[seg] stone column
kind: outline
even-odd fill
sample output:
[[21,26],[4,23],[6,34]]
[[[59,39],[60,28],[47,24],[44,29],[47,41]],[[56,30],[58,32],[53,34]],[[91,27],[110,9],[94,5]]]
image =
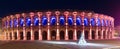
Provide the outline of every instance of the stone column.
[[60,36],[59,29],[59,23],[57,23],[57,29],[56,40],[60,40]]
[[12,30],[12,40],[16,40],[14,38],[14,32]]
[[4,32],[5,33],[4,36],[5,34],[4,38],[5,36],[4,40],[7,40],[7,34],[8,33]]
[[17,26],[17,40],[20,40],[20,36],[18,28],[18,24]]
[[98,17],[96,17],[95,20],[96,24],[95,22],[96,27],[95,34],[95,39],[98,39]]
[[68,40],[68,30],[67,26],[68,24],[66,22],[66,26],[65,35],[65,40]]
[[18,28],[17,31],[17,40],[20,40],[20,34]]
[[57,11],[55,13],[57,20],[57,31],[56,36],[56,40],[60,40],[60,36],[59,27],[59,17],[60,13],[61,12]]
[[57,28],[56,40],[60,40],[59,28]]
[[[48,26],[47,35],[47,40],[51,40],[50,32],[50,28],[49,27],[51,26]],[[48,22],[48,24],[49,24],[49,23]]]
[[95,37],[95,39],[98,39],[98,28],[96,28]]
[[103,30],[102,28],[100,35],[101,33],[101,37],[99,38],[103,39]]
[[105,39],[107,39],[107,35],[108,29],[106,29],[105,32]]
[[92,28],[90,20],[91,22],[91,18],[89,18],[89,23],[90,29],[89,27],[90,31],[89,29],[88,39],[91,40],[92,40]]
[[41,22],[42,12],[37,12],[37,14],[39,21],[39,40],[42,40],[42,36],[41,27]]
[[74,28],[73,40],[77,40],[77,35],[76,26],[77,28],[76,23],[73,24],[75,25]]
[[91,40],[92,40],[92,28],[90,26],[89,34],[88,35],[88,39]]
[[[25,29],[25,26],[23,27],[23,40],[26,40],[28,38],[26,37],[26,29]],[[25,25],[25,24],[24,24]]]
[[41,19],[42,13],[41,15],[39,11],[38,13],[39,23],[39,40],[42,40],[42,36],[41,27]]
[[76,18],[78,14],[78,12],[74,11],[72,14],[74,18],[74,29],[73,40],[77,40],[77,34],[76,27],[77,29],[76,22]]
[[42,40],[42,35],[40,25],[39,26],[39,40]]
[[8,33],[8,40],[10,40],[10,33]]
[[33,27],[31,25],[31,40],[35,40],[34,39]]

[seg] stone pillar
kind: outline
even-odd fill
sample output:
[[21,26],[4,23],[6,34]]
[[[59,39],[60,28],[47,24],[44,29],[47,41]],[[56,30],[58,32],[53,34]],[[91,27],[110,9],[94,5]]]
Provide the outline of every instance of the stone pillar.
[[8,40],[10,40],[10,33],[8,33]]
[[32,25],[31,28],[31,40],[34,40],[34,35]]
[[76,23],[73,24],[75,25],[74,28],[73,40],[77,40],[77,35],[76,26],[77,28]]
[[14,36],[15,37],[13,30],[12,33],[12,40],[15,40]]
[[39,21],[39,40],[42,40],[42,36],[41,27],[41,22],[42,12],[37,12],[37,14]]
[[39,40],[42,40],[42,35],[40,25],[39,28]]
[[68,31],[67,24],[66,22],[66,26],[65,35],[65,40],[68,40]]
[[50,31],[50,29],[48,25],[47,36],[47,40],[51,40]]
[[74,29],[73,40],[77,40],[77,34],[76,27],[77,29],[76,22],[76,18],[78,14],[78,12],[74,11],[72,14],[74,18]]
[[17,31],[17,40],[20,40],[20,34],[18,28]]
[[99,38],[103,39],[103,30],[102,28],[100,35],[101,33],[101,37]]
[[58,24],[59,26],[59,23],[57,23],[57,31],[56,36],[56,40],[60,40],[60,37],[59,28]]
[[95,35],[95,39],[98,39],[98,14],[96,14],[95,17],[95,26],[96,24],[95,28],[96,26]]
[[4,36],[5,34],[4,38],[5,36],[4,40],[7,40],[7,34],[8,33],[4,32],[5,33]]
[[23,40],[26,40],[27,39],[26,34],[26,30],[24,26],[23,29]]
[[74,29],[73,40],[77,40],[77,33],[76,29]]
[[96,28],[95,37],[95,39],[98,39],[98,28]]
[[60,13],[61,12],[57,11],[55,13],[57,20],[57,31],[56,36],[56,40],[60,40],[60,36],[59,27],[59,17]]
[[92,28],[90,26],[89,34],[88,35],[88,39],[91,40],[92,40]]
[[90,29],[88,35],[88,39],[91,40],[92,40],[92,28],[90,20],[91,22],[91,18],[89,18],[89,24],[90,28],[88,29]]
[[60,35],[58,27],[57,29],[56,40],[60,40]]
[[107,39],[107,35],[108,29],[106,29],[105,32],[105,39]]

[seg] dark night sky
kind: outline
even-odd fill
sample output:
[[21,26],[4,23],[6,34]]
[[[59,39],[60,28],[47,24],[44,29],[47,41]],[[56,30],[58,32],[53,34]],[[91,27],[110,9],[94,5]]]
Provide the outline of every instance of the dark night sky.
[[109,15],[115,18],[115,26],[116,26],[120,25],[119,18],[120,20],[120,13],[119,15],[120,11],[120,1],[118,0],[101,0],[97,1],[97,0],[96,1],[92,0],[84,1],[86,0],[78,0],[80,1],[76,0],[71,1],[69,0],[58,0],[60,1],[54,0],[45,0],[47,1],[43,0],[44,1],[40,0],[31,0],[33,1],[27,0],[29,1],[21,0],[17,1],[19,0],[8,0],[10,1],[5,0],[4,1],[0,1],[0,17],[4,17],[6,15],[15,13],[20,12],[30,11],[41,10],[45,10],[60,9],[72,9],[87,10],[91,10],[97,13],[101,13],[104,14]]

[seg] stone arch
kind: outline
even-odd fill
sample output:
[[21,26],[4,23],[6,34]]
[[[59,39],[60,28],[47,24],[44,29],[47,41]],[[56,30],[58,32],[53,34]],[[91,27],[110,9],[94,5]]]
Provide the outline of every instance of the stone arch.
[[64,31],[60,31],[60,40],[64,40],[65,38],[65,32]]
[[43,31],[42,34],[42,40],[47,40],[47,31]]
[[14,37],[16,41],[17,39],[17,32],[14,32]]
[[101,39],[101,33],[102,32],[98,31],[98,39]]
[[95,32],[96,31],[92,30],[92,39],[95,39]]
[[36,31],[34,33],[34,38],[35,40],[39,40],[39,33],[40,32]]
[[31,32],[29,30],[27,33],[27,40],[30,40],[31,38]]
[[73,30],[69,30],[68,32],[68,36],[69,40],[72,40],[73,38]]
[[56,32],[57,31],[53,30],[51,32],[51,40],[55,40],[56,38]]
[[89,31],[87,30],[85,30],[84,35],[85,35],[85,39],[89,39],[88,38]]
[[20,40],[23,40],[24,36],[23,37],[23,32],[20,32]]
[[79,29],[77,32],[77,39],[80,39],[81,35],[81,31]]
[[106,33],[107,32],[103,31],[103,39],[105,39]]

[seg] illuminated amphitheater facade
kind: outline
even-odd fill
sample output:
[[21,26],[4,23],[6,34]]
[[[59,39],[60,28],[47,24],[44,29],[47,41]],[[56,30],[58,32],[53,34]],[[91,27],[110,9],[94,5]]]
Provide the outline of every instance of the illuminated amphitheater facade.
[[5,36],[5,40],[78,40],[80,37],[82,32],[84,35],[85,39],[91,40],[106,39],[111,39],[113,38],[114,28],[114,18],[106,15],[96,13],[92,12],[84,11],[70,11],[72,12],[68,11],[48,11],[44,12],[36,12],[24,13],[12,15],[7,16],[2,19],[2,24],[3,32]]

